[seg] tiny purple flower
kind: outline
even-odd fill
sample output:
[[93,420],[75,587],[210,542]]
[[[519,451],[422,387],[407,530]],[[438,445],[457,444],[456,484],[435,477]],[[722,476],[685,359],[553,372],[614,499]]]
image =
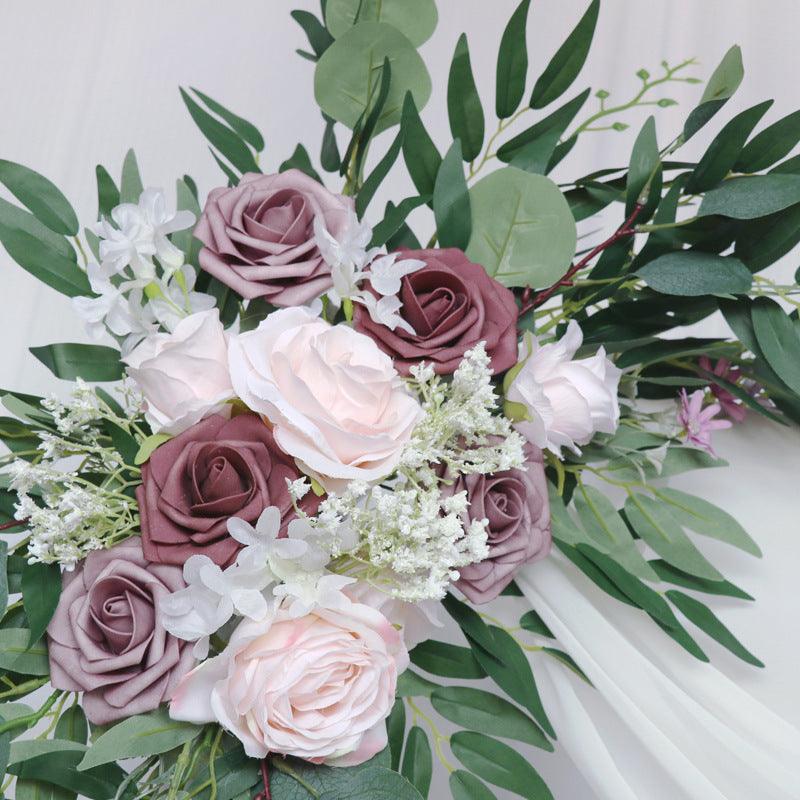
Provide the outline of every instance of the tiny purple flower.
[[682,428],[682,433],[688,443],[706,451],[716,458],[716,454],[711,443],[711,436],[713,431],[732,427],[733,423],[729,420],[714,419],[722,410],[720,403],[713,403],[703,408],[703,404],[705,397],[703,390],[698,389],[689,396],[684,388],[680,395],[680,407],[677,414],[678,422]]
[[[747,413],[747,407],[727,389],[723,386],[713,383],[710,388],[725,415],[734,422],[739,423],[743,422]],[[741,370],[731,365],[729,359],[721,358],[713,365],[709,357],[704,356],[699,359],[699,365],[703,371],[710,372],[731,384],[739,384],[743,376]]]

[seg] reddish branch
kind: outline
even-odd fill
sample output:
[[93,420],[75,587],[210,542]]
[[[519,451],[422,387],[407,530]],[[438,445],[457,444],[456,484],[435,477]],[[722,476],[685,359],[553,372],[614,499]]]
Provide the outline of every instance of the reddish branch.
[[272,800],[272,797],[269,782],[269,770],[267,757],[261,760],[260,770],[261,768],[261,775],[263,783],[263,791],[258,794],[253,800]]
[[637,204],[628,218],[610,237],[595,247],[581,259],[570,267],[563,277],[549,287],[539,292],[535,296],[531,296],[530,286],[526,288],[522,296],[522,304],[519,314],[520,318],[529,311],[540,306],[550,299],[556,291],[560,288],[572,285],[572,279],[579,271],[587,266],[594,257],[614,244],[619,240],[635,233],[634,224],[644,206]]
[[12,520],[4,524],[0,525],[0,532],[12,528],[25,525],[30,520],[27,518],[20,520]]

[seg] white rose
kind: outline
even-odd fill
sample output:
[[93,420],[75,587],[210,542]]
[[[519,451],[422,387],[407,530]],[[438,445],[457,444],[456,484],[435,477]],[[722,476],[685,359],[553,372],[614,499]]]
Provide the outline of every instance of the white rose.
[[123,359],[128,366],[128,373],[138,385],[146,400],[146,416],[153,430],[176,434],[183,431],[210,414],[230,411],[226,404],[233,396],[227,361],[227,339],[216,308],[187,317],[179,322],[172,333],[157,333],[149,336]]
[[335,491],[351,480],[376,481],[391,473],[399,462],[400,454],[422,412],[418,402],[408,394],[389,357],[370,338],[345,325],[332,326],[306,308],[296,307],[274,311],[254,330],[231,338],[229,350],[231,377],[236,394],[248,407],[264,416],[271,422],[276,443],[327,489]]
[[565,334],[558,342],[540,345],[535,337],[530,337],[520,345],[520,364],[506,393],[507,400],[525,406],[529,418],[515,423],[517,430],[536,446],[547,449],[560,456],[562,446],[579,452],[578,445],[586,445],[596,432],[614,433],[619,423],[618,387],[621,371],[607,358],[603,346],[593,356],[583,359],[573,359],[574,354],[582,344],[583,336],[579,325],[571,320]]

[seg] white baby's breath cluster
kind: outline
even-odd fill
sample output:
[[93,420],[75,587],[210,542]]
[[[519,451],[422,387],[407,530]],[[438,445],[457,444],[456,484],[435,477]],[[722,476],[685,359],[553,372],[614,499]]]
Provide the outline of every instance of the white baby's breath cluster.
[[132,424],[130,417],[121,417],[88,385],[78,378],[70,397],[65,400],[52,396],[41,400],[42,411],[32,410],[33,430],[39,440],[37,448],[12,461],[6,466],[9,488],[17,493],[14,518],[26,522],[30,535],[28,554],[30,562],[58,563],[70,570],[91,551],[109,547],[131,535],[139,525],[137,504],[125,490],[132,485],[131,474],[135,469],[124,464],[116,448],[102,429],[102,420],[107,419],[126,429]]
[[312,522],[333,534],[344,529],[354,533],[358,544],[354,552],[338,561],[337,569],[365,580],[399,599],[413,602],[443,598],[450,582],[459,579],[458,569],[488,557],[486,520],[474,520],[465,526],[463,514],[467,504],[466,493],[442,494],[442,486],[463,474],[484,474],[523,466],[523,441],[506,418],[496,414],[498,399],[492,387],[489,360],[482,343],[466,353],[450,383],[435,375],[430,366],[415,367],[410,385],[418,394],[425,413],[402,454],[397,474],[386,484],[374,487],[354,482],[342,493],[328,495],[320,505],[318,516]]

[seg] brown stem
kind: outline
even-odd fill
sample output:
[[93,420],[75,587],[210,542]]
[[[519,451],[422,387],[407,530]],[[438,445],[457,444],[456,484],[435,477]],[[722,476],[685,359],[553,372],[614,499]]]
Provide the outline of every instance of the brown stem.
[[264,789],[253,800],[272,800],[272,797],[269,782],[269,775],[268,756],[261,760],[260,770]]
[[15,527],[24,525],[28,523],[30,519],[26,518],[21,520],[13,520],[7,523],[0,525],[0,532]]
[[540,306],[550,299],[559,288],[571,285],[573,277],[582,269],[586,267],[593,258],[625,236],[634,235],[635,231],[633,226],[637,218],[643,209],[643,205],[637,203],[628,218],[611,236],[591,250],[581,259],[570,267],[563,277],[549,287],[539,292],[532,299],[528,288],[523,295],[523,304],[519,313],[520,318],[529,311]]

